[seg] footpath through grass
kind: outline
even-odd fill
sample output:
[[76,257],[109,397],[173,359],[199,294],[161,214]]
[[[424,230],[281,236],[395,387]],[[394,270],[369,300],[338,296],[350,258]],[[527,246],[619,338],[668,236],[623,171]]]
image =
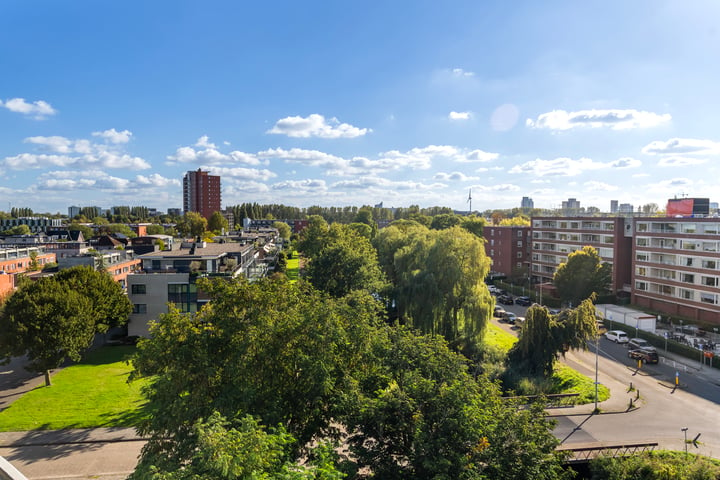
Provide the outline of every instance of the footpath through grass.
[[297,281],[299,277],[299,254],[296,252],[293,256],[293,258],[287,260],[286,273],[287,277],[289,278],[291,283]]
[[79,363],[65,368],[52,376],[52,386],[46,388],[44,384],[25,394],[0,413],[0,431],[22,431],[40,429],[54,429],[134,426],[140,418],[140,409],[144,401],[139,390],[149,380],[143,379],[128,384],[127,379],[132,367],[125,361],[135,352],[135,347],[125,346],[102,347],[91,352]]

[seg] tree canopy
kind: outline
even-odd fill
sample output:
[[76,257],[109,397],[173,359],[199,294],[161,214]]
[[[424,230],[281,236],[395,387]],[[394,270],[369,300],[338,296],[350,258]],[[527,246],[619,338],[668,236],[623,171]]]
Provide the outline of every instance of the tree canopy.
[[208,227],[208,221],[200,213],[194,212],[186,212],[184,216],[177,222],[176,229],[184,236],[190,235],[194,237],[202,237]]
[[7,363],[11,357],[26,355],[30,361],[28,369],[45,373],[46,385],[50,385],[49,370],[59,367],[67,358],[77,362],[81,355],[91,344],[96,332],[105,332],[110,325],[120,324],[126,322],[132,306],[120,287],[106,272],[95,272],[91,267],[74,267],[60,272],[56,276],[40,278],[36,281],[22,282],[18,289],[5,302],[0,313],[0,358]]
[[611,265],[603,262],[596,249],[591,246],[585,246],[580,250],[570,253],[567,262],[560,263],[553,277],[553,283],[561,299],[573,305],[577,305],[583,300],[590,297],[594,293],[598,295],[607,294],[611,283]]
[[207,225],[207,229],[217,234],[219,234],[224,231],[227,232],[229,224],[226,218],[222,214],[221,212],[217,211],[212,214],[208,220]]

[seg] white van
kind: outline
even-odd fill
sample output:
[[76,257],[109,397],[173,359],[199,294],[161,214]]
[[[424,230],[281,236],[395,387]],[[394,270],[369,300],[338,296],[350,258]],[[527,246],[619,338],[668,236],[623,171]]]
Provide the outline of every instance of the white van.
[[621,343],[625,344],[629,342],[629,337],[625,332],[618,330],[613,330],[605,332],[605,336],[608,340],[613,341],[616,343]]

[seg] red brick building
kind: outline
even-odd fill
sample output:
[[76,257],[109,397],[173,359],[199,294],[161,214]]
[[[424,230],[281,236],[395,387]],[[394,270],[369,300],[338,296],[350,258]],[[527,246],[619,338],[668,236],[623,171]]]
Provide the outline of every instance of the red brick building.
[[183,200],[184,212],[197,212],[207,219],[215,212],[221,211],[221,187],[220,176],[209,175],[209,173],[199,169],[196,171],[188,171],[184,177],[183,182]]
[[526,276],[530,265],[530,227],[524,226],[485,226],[483,232],[486,242],[485,247],[487,256],[493,261],[491,270],[509,277],[521,275]]

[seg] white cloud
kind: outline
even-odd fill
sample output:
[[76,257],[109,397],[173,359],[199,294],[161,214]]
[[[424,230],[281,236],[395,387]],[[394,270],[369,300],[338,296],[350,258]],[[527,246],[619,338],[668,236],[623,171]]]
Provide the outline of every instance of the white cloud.
[[41,120],[49,116],[56,114],[57,112],[50,104],[42,100],[35,101],[31,103],[26,102],[24,98],[13,98],[4,102],[0,101],[0,107],[3,107],[13,112],[20,113],[31,117],[35,119]]
[[[185,146],[177,148],[175,154],[166,157],[169,164],[180,163],[202,163],[215,165],[226,164],[242,164],[256,166],[264,163],[255,155],[239,151],[232,151],[227,154],[220,152],[215,144],[210,143],[208,135],[201,136],[194,146]],[[196,150],[194,147],[201,147]]]
[[325,191],[327,188],[326,181],[319,179],[305,179],[303,180],[290,180],[276,183],[271,186],[272,189],[277,190],[291,190],[295,191],[299,190],[307,192],[310,191]]
[[258,152],[259,158],[274,158],[281,159],[286,161],[295,162],[310,166],[326,168],[342,168],[347,166],[348,162],[343,158],[315,150],[310,150],[295,148],[288,150],[281,148],[276,148]]
[[508,191],[519,191],[520,187],[516,185],[512,184],[496,184],[492,185],[476,185],[472,187],[473,191],[485,192]]
[[181,183],[179,179],[173,179],[164,177],[156,173],[148,176],[138,175],[134,178],[137,184],[143,186],[156,187],[160,188],[170,186],[175,186],[179,187]]
[[463,163],[472,162],[489,162],[495,160],[499,158],[499,153],[492,153],[483,151],[483,150],[476,149],[469,152],[465,155],[456,158],[456,161]]
[[439,172],[434,175],[433,179],[440,181],[474,181],[479,180],[479,177],[470,177],[465,175],[464,173],[455,171],[456,172],[447,173],[443,172]]
[[111,176],[100,170],[80,170],[76,171],[53,171],[44,173],[38,177],[38,187],[45,190],[51,190],[70,191],[80,189],[88,189],[112,191],[113,192],[123,191],[134,185],[130,180]]
[[624,157],[611,162],[610,162],[609,166],[615,168],[633,168],[638,167],[642,165],[642,161],[629,157]]
[[395,181],[378,177],[367,176],[358,178],[351,180],[338,181],[330,186],[336,188],[360,189],[377,188],[388,188],[402,190],[429,190],[446,187],[446,185],[438,183],[432,184],[427,184],[411,181]]
[[679,167],[697,165],[707,163],[708,159],[688,157],[678,156],[669,156],[661,158],[658,162],[658,166],[663,167]]
[[473,72],[463,70],[465,69],[459,68],[453,68],[451,73],[455,76],[460,77],[472,77],[476,74]]
[[[73,140],[60,136],[37,136],[24,139],[24,143],[38,145],[40,149],[51,152],[51,154],[39,153],[24,153],[0,160],[0,165],[17,170],[47,167],[93,168],[98,167],[139,170],[151,168],[150,164],[142,158],[129,155],[121,150],[117,146],[104,144],[95,144],[85,139]],[[120,137],[124,136],[123,132],[119,132]]]
[[92,135],[103,138],[114,144],[121,144],[128,143],[132,134],[129,130],[125,130],[118,132],[113,128],[108,130],[102,131],[93,132]]
[[600,163],[587,158],[581,158],[577,160],[565,157],[548,160],[538,159],[514,166],[509,171],[509,173],[528,173],[537,176],[576,176],[586,171],[607,168],[609,164]]
[[615,185],[611,185],[604,182],[596,181],[586,181],[583,185],[587,191],[598,191],[602,192],[607,191],[615,191],[619,188]]
[[642,153],[650,155],[672,155],[695,154],[716,154],[720,153],[720,142],[699,139],[673,138],[666,141],[656,141],[652,142],[643,148]]
[[278,176],[273,172],[266,169],[255,169],[239,167],[234,167],[230,168],[211,166],[203,166],[202,169],[211,171],[212,175],[218,175],[224,178],[229,178],[242,180],[265,181]]
[[671,114],[659,114],[631,109],[596,109],[571,112],[563,110],[557,110],[539,115],[536,121],[528,119],[526,125],[533,128],[543,128],[553,130],[567,130],[580,127],[600,128],[605,127],[617,130],[654,127],[671,120]]
[[352,138],[362,136],[373,130],[366,128],[359,128],[346,123],[341,123],[335,118],[330,118],[327,122],[323,115],[317,114],[312,114],[307,117],[294,116],[288,117],[278,120],[274,126],[265,133],[280,134],[296,138],[307,138],[314,137],[331,139],[340,138]]
[[468,111],[462,112],[451,111],[448,115],[449,120],[469,120],[471,117],[471,112]]

